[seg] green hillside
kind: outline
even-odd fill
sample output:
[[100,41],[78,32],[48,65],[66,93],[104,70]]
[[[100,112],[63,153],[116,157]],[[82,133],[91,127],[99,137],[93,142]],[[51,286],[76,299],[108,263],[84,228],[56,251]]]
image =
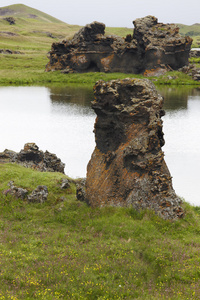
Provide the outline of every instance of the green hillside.
[[180,29],[180,33],[186,35],[188,35],[192,37],[192,36],[196,36],[199,35],[200,37],[200,23],[196,23],[192,25],[188,25],[178,24],[178,25]]
[[180,33],[185,36],[190,36],[193,40],[193,47],[200,47],[200,23],[196,23],[192,25],[188,25],[178,24],[178,25],[180,29]]
[[[61,41],[65,39],[70,39],[82,27],[77,25],[70,25],[60,21],[40,11],[21,4],[17,4],[0,8],[0,51],[3,53],[0,53],[0,84],[20,84],[33,83],[38,80],[42,82],[47,81],[51,82],[52,81],[58,80],[56,74],[45,74],[45,66],[48,61],[47,55],[51,48],[52,43]],[[122,28],[106,28],[106,34],[114,34],[122,36],[132,33],[132,29]],[[11,25],[6,18],[13,17],[16,24]],[[10,54],[5,51],[7,49],[16,53]],[[66,76],[60,74],[61,78],[66,80]]]
[[[32,41],[31,41],[33,37],[33,43],[37,42],[38,46],[42,41],[41,36],[49,38],[49,39],[43,42],[48,43],[49,49],[53,39],[57,40],[67,38],[75,33],[81,27],[74,25],[70,25],[59,20],[49,15],[25,5],[21,4],[16,4],[0,8],[0,48],[5,46],[11,44],[16,48],[17,47],[16,43],[21,40],[21,45],[27,39],[31,46]],[[12,25],[5,19],[9,17],[13,17],[16,23]]]
[[51,23],[63,23],[63,22],[49,15],[38,10],[22,4],[15,4],[13,5],[7,6],[0,8],[0,18],[3,18],[11,16],[15,18],[16,17],[32,19],[37,19],[35,20]]

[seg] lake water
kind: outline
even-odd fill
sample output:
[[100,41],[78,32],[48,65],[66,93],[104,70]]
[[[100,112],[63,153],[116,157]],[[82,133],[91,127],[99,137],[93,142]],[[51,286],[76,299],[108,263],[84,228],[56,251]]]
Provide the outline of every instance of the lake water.
[[[93,98],[93,94],[92,89],[74,86],[67,87],[0,87],[0,121],[1,135],[0,152],[9,149],[19,152],[27,142],[35,142],[41,150],[55,153],[66,164],[65,173],[74,178],[86,176],[86,167],[95,146],[93,130],[94,125],[95,115],[90,106],[90,102]],[[180,88],[171,88],[164,87],[158,89],[165,99],[165,106],[166,114],[163,118],[163,129],[165,136],[165,145],[163,148],[166,162],[173,177],[173,185],[177,194],[192,204],[200,205],[200,199],[198,187],[200,178],[200,90],[182,87]]]

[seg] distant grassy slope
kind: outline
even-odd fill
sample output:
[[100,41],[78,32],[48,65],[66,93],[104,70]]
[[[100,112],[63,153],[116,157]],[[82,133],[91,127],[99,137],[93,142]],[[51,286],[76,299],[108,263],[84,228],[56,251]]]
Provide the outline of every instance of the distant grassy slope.
[[[66,82],[68,76],[58,73],[45,73],[45,66],[48,61],[47,54],[50,50],[53,42],[57,42],[64,39],[70,39],[82,27],[77,25],[70,25],[60,21],[44,13],[27,6],[18,4],[0,8],[0,49],[9,49],[13,51],[19,51],[24,54],[0,54],[0,84],[27,84],[51,82]],[[106,34],[116,34],[121,36],[125,36],[133,31],[126,28],[106,28]],[[7,17],[14,17],[15,21],[15,25],[11,25],[4,19]],[[72,81],[77,80],[73,78]]]
[[[45,66],[48,60],[46,55],[51,48],[52,43],[60,40],[69,38],[74,35],[75,32],[80,29],[80,26],[73,25],[69,25],[39,11],[24,5],[19,4],[0,8],[0,49],[9,49],[13,51],[19,51],[23,53],[23,55],[8,55],[0,54],[0,79],[7,81],[9,76],[11,84],[16,76],[19,80],[24,74],[27,79],[32,76],[33,72],[37,76],[44,72]],[[15,25],[10,25],[4,18],[9,16],[14,17],[15,21]]]
[[193,39],[193,43],[192,47],[200,47],[200,23],[195,23],[195,24],[188,26],[189,25],[178,24],[178,25],[180,29],[180,33],[185,36],[189,36]]
[[132,36],[133,32],[133,28],[119,27],[106,27],[105,34],[108,35],[117,35],[121,37],[126,37],[126,35],[131,34]]
[[8,17],[8,16],[24,18],[36,19],[40,21],[43,21],[51,23],[63,23],[63,22],[49,15],[38,10],[22,4],[13,4],[15,5],[11,5],[0,8],[0,17]]
[[192,25],[188,25],[178,24],[178,25],[180,29],[180,33],[185,35],[194,36],[199,35],[200,37],[200,23],[196,23]]

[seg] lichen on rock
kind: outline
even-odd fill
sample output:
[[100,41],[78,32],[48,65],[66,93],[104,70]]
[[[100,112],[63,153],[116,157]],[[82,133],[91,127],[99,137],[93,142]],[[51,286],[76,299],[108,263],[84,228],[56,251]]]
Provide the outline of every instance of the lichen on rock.
[[172,186],[172,179],[164,159],[164,154],[161,148],[164,144],[161,118],[164,113],[162,107],[163,103],[163,99],[157,92],[152,82],[147,79],[126,79],[122,80],[113,80],[108,82],[98,81],[94,87],[94,91],[95,99],[92,103],[92,107],[95,111],[97,115],[95,126],[95,134],[96,146],[87,168],[86,189],[85,197],[87,202],[93,207],[100,206],[118,206],[133,207],[138,210],[146,208],[153,209],[159,215],[166,219],[175,219],[184,215],[181,205],[181,200],[176,194]]

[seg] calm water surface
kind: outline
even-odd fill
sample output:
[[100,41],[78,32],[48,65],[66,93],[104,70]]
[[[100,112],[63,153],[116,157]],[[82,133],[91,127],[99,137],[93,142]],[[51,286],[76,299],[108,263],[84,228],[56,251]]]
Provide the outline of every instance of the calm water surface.
[[[90,109],[90,102],[93,98],[93,93],[91,89],[75,87],[0,87],[0,120],[1,136],[0,151],[4,151],[6,148],[19,152],[27,142],[35,142],[39,147],[43,151],[47,150],[57,155],[66,164],[65,173],[73,178],[86,176],[86,167],[95,146],[94,136],[93,131],[95,116],[94,112]],[[173,177],[173,185],[178,195],[185,198],[189,202],[196,205],[200,205],[200,199],[198,187],[200,179],[199,171],[200,169],[200,90],[196,89],[176,88],[165,88],[159,88],[159,92],[164,96],[166,114],[163,118],[163,129],[165,136],[165,145],[163,148],[166,162]]]

